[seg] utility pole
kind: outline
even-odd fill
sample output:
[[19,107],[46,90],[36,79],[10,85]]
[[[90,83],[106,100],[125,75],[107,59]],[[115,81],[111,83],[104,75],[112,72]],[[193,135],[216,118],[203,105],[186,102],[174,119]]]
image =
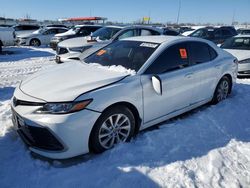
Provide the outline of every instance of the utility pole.
[[179,5],[177,19],[177,26],[179,23],[179,19],[181,7],[181,0],[179,0]]
[[234,8],[232,19],[232,25],[234,25],[235,19],[235,14],[236,10]]

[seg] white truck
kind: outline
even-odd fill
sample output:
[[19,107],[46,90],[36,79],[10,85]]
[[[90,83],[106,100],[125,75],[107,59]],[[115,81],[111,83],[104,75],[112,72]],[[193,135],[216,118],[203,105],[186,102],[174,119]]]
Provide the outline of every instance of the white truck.
[[2,51],[2,47],[5,46],[9,46],[14,45],[14,40],[15,36],[14,29],[11,27],[0,27],[0,54]]

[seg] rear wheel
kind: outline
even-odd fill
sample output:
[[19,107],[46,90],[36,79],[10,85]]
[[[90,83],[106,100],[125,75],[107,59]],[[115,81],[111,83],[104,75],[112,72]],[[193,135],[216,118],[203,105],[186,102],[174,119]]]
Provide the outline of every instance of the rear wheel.
[[35,46],[36,47],[41,45],[41,42],[37,39],[32,39],[30,42],[30,46]]
[[214,94],[213,98],[212,103],[216,104],[221,101],[227,98],[228,94],[230,93],[231,83],[228,77],[226,76],[224,76],[219,82],[214,93]]
[[97,121],[91,133],[90,140],[90,146],[92,151],[96,153],[100,153],[104,151],[112,148],[117,144],[124,142],[129,141],[134,134],[135,128],[135,119],[133,114],[127,107],[121,106],[116,106],[109,109],[103,113]]
[[2,42],[0,40],[0,53],[2,53]]

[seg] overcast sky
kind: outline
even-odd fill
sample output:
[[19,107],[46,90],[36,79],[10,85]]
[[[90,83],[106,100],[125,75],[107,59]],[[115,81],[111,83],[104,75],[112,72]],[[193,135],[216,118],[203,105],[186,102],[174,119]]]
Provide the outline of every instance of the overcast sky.
[[[0,16],[15,18],[23,18],[28,14],[31,18],[40,20],[49,19],[54,20],[60,18],[95,16],[107,17],[109,21],[132,22],[140,19],[144,16],[150,16],[152,22],[176,22],[177,18],[179,4],[179,0],[126,0],[122,1],[116,0],[87,0],[89,1],[81,0],[0,0]],[[250,22],[250,0],[181,0],[180,18],[179,22],[208,23],[206,22],[215,23],[220,23],[231,24],[233,19],[240,22]]]

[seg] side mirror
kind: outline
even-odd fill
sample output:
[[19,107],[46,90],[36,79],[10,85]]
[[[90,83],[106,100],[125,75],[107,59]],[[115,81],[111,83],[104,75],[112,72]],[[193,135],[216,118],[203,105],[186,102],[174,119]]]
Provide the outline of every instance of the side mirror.
[[153,76],[152,77],[152,84],[154,89],[157,94],[162,95],[162,83],[160,77],[156,75],[155,75]]

